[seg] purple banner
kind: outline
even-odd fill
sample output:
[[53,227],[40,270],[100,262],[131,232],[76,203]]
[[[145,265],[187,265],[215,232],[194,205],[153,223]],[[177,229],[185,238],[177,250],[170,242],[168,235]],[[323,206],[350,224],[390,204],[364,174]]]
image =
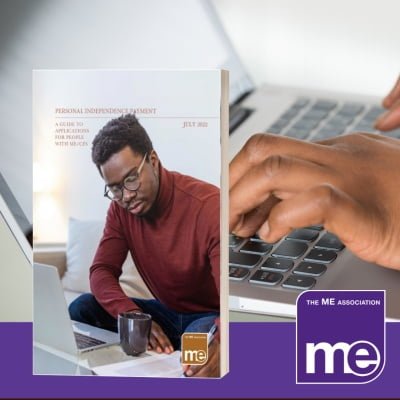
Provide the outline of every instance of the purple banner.
[[0,397],[53,398],[61,397],[78,398],[126,398],[143,397],[160,398],[221,397],[242,398],[263,397],[282,398],[295,397],[320,398],[327,397],[398,398],[400,394],[399,376],[400,364],[400,323],[387,323],[386,328],[386,363],[381,375],[371,383],[360,385],[330,384],[320,385],[296,385],[296,323],[231,323],[230,334],[230,373],[222,379],[213,380],[177,379],[135,379],[131,378],[79,377],[32,376],[32,324],[1,324],[0,329],[1,378]]

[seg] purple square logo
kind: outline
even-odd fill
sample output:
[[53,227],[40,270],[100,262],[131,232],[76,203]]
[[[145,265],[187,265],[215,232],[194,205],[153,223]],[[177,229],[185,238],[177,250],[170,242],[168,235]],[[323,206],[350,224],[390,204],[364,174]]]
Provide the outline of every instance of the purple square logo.
[[350,384],[371,382],[379,376],[383,369],[385,361],[385,291],[306,291],[299,296],[297,302],[297,383],[346,383]]

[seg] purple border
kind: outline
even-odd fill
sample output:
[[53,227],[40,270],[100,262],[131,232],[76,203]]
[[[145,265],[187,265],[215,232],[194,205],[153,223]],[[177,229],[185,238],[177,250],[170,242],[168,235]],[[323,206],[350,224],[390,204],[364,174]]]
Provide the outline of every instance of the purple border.
[[194,397],[237,397],[241,398],[262,397],[266,398],[299,397],[318,398],[329,397],[398,398],[400,394],[399,378],[400,362],[400,323],[387,323],[387,334],[386,365],[382,374],[376,381],[363,385],[295,385],[295,323],[230,323],[230,373],[222,379],[215,380],[175,379],[147,379],[92,377],[72,377],[32,376],[32,329],[30,323],[3,323],[0,327],[0,355],[2,359],[0,381],[0,397],[33,397],[49,398],[63,397],[76,398],[93,397],[100,398],[167,397],[171,398]]

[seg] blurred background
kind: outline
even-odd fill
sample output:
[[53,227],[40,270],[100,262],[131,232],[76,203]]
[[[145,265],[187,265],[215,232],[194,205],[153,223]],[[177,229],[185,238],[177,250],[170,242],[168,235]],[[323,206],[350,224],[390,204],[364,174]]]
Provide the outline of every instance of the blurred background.
[[[32,69],[111,68],[204,68],[227,67],[241,60],[254,84],[264,83],[342,91],[352,93],[382,96],[391,88],[400,70],[400,26],[399,22],[400,4],[399,0],[325,0],[212,0],[208,2],[199,0],[89,0],[0,0],[0,127],[1,131],[0,170],[28,218],[32,223],[32,165],[35,160],[37,173],[41,173],[40,161],[32,151]],[[231,59],[216,38],[213,17],[219,19],[239,58]],[[210,18],[209,7],[216,11]]]

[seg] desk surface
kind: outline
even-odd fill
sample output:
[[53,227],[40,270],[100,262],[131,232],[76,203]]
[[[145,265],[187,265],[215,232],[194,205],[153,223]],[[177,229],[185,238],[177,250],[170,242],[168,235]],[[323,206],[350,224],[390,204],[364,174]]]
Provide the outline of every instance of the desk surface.
[[51,352],[38,347],[34,345],[34,352],[33,373],[39,375],[93,375],[92,371],[86,367],[80,366],[78,360],[64,358],[58,354],[54,354]]
[[[75,356],[58,352],[51,351],[51,349],[44,349],[35,345],[34,348],[34,366],[33,370],[34,374],[47,375],[93,375],[92,368],[123,361],[132,360],[132,357],[125,355],[119,345],[115,345],[80,354]],[[268,315],[230,311],[229,314],[230,322],[291,322],[295,321],[294,319]]]
[[[74,355],[59,351],[50,347],[35,343],[34,346],[34,352],[33,373],[40,375],[97,375],[93,371],[100,367],[101,372],[100,375],[115,376],[153,376],[153,368],[161,376],[166,376],[177,377],[177,373],[181,374],[180,356],[180,352],[173,353],[174,356],[167,363],[165,360],[168,355],[162,355],[151,352],[147,352],[135,357],[126,355],[119,345],[113,345]],[[123,367],[126,372],[121,373]],[[125,375],[125,373],[130,373],[133,375]],[[140,375],[143,371],[144,375]]]

